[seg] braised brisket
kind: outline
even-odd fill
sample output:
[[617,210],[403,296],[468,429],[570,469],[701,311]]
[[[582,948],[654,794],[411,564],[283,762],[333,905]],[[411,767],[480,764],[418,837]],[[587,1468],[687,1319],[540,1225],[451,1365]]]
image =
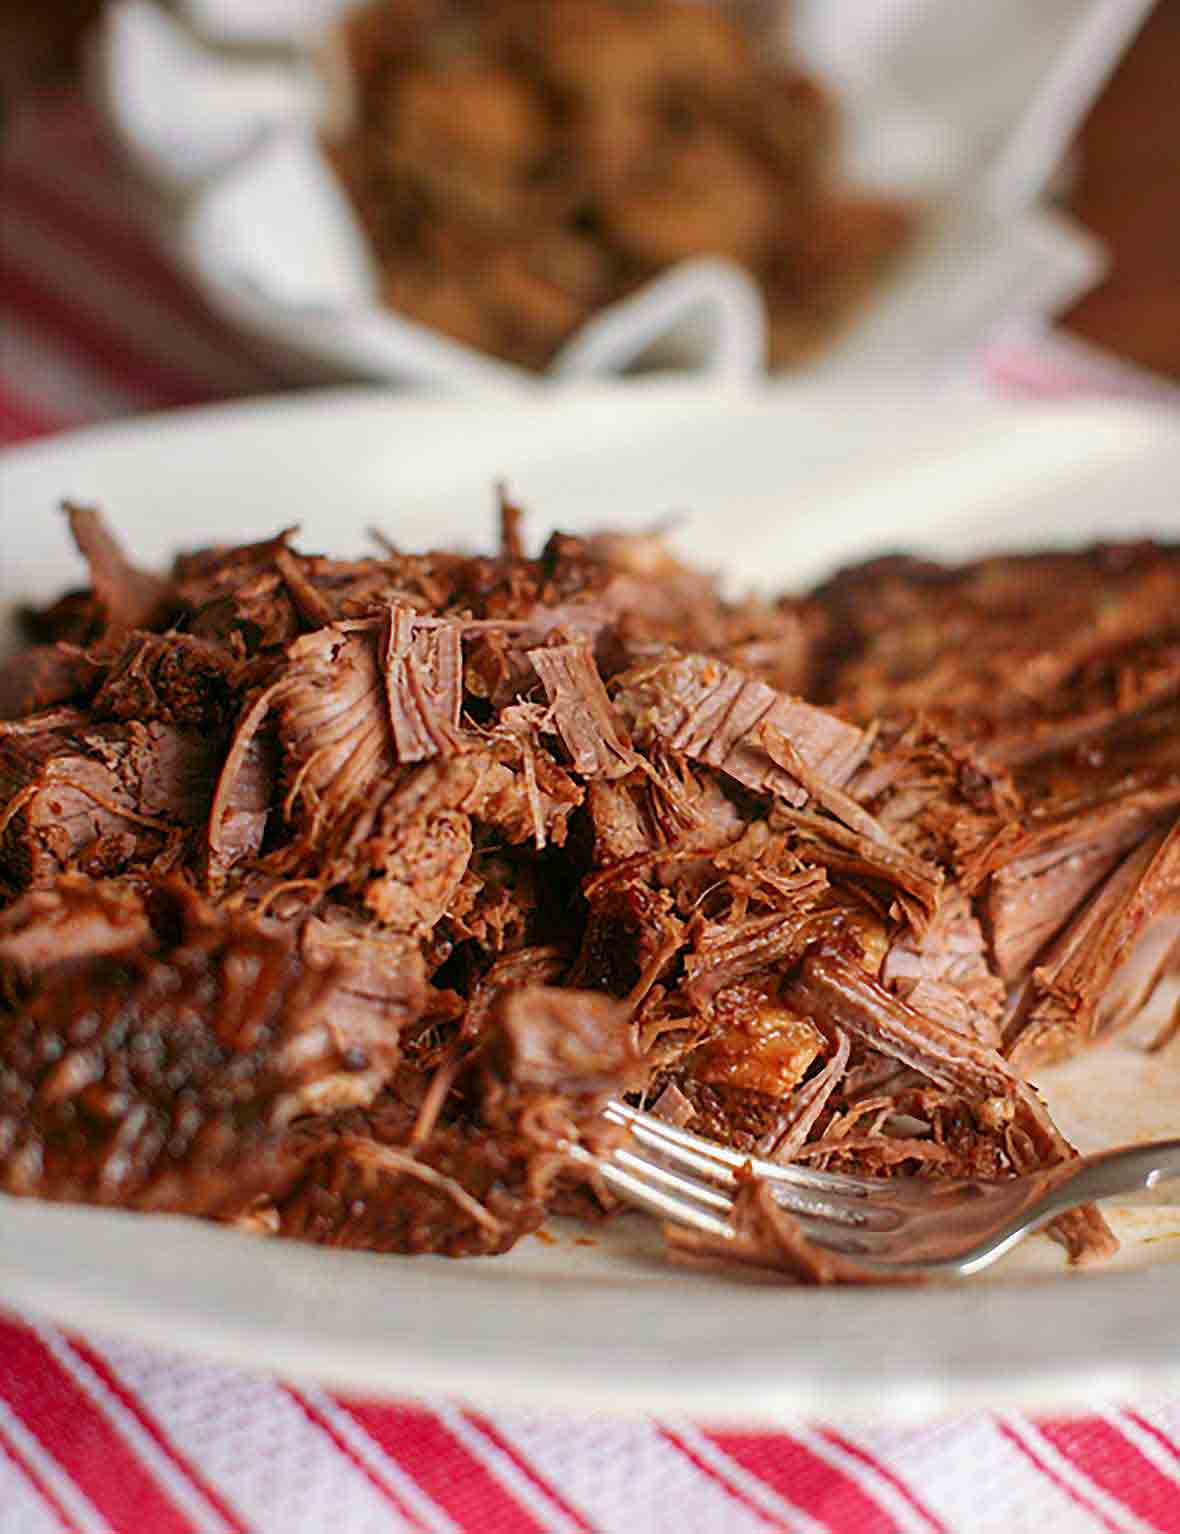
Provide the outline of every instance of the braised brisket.
[[[619,1142],[601,1109],[619,1095],[746,1152],[865,1176],[1007,1177],[1072,1155],[1023,1071],[1121,1028],[1180,963],[1180,555],[1149,543],[946,567],[894,558],[842,573],[811,596],[731,602],[651,535],[553,536],[536,559],[526,554],[518,512],[504,501],[499,555],[381,552],[352,562],[297,552],[290,531],[253,545],[183,554],[165,579],[135,568],[94,511],[69,511],[92,583],[29,621],[38,645],[0,672],[0,1181],[8,1193],[199,1213],[326,1244],[455,1255],[503,1252],[553,1211],[610,1207],[583,1155]],[[861,1278],[855,1262],[824,1254],[759,1184],[742,1188],[729,1254],[817,1282]],[[1054,1227],[1077,1261],[1104,1255],[1114,1238],[1091,1209]],[[673,1234],[677,1256],[712,1257],[711,1244]]]

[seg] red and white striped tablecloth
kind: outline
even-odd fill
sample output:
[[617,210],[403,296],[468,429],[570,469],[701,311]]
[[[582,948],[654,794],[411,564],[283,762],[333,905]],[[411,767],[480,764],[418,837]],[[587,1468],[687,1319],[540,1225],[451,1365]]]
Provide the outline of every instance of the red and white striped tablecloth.
[[[1041,1420],[998,1410],[920,1426],[792,1422],[772,1433],[742,1432],[690,1420],[565,1416],[550,1411],[474,1410],[447,1399],[378,1403],[343,1398],[320,1389],[197,1364],[122,1341],[77,1336],[8,1315],[0,1318],[0,1534],[390,1534],[401,1530],[448,1534],[955,1534],[1180,1534],[1180,1403],[1129,1406],[1072,1420]],[[137,227],[131,199],[88,113],[73,99],[49,99],[21,110],[6,127],[0,149],[0,440],[12,443],[99,419],[275,389],[280,381],[255,350],[218,324]],[[987,359],[991,375],[1024,392],[1060,393],[1092,382],[1054,356],[1007,343]]]

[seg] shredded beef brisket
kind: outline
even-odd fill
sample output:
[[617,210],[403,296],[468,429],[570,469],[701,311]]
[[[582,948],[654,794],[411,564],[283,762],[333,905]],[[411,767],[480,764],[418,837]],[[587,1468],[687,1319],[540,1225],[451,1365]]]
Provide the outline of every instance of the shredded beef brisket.
[[[92,585],[28,620],[37,645],[0,670],[0,1186],[9,1193],[200,1213],[325,1244],[460,1256],[504,1251],[554,1210],[610,1207],[579,1153],[619,1142],[601,1111],[617,1095],[749,1153],[867,1176],[1007,1177],[1073,1154],[1022,1072],[1124,1026],[1180,962],[1180,555],[1149,543],[946,567],[894,558],[842,573],[812,595],[731,603],[652,535],[553,536],[536,559],[525,553],[518,511],[502,499],[499,555],[381,551],[351,562],[297,552],[290,531],[252,545],[189,552],[162,578],[136,569],[94,511],[69,510]],[[734,1254],[818,1283],[860,1276],[813,1245],[758,1184],[740,1194]],[[1054,1229],[1077,1261],[1106,1254],[1113,1240],[1096,1210],[1069,1214]],[[677,1256],[709,1257],[709,1244],[675,1236]]]

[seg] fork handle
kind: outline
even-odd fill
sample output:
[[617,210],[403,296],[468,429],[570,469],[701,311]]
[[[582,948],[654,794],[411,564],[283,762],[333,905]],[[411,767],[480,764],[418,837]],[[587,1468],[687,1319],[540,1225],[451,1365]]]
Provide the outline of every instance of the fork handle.
[[1135,1193],[1142,1195],[1136,1202],[1180,1203],[1180,1139],[1171,1139],[1096,1154],[1083,1158],[1080,1167],[1077,1162],[1065,1164],[1060,1185],[1050,1197],[1063,1211],[1080,1203]]

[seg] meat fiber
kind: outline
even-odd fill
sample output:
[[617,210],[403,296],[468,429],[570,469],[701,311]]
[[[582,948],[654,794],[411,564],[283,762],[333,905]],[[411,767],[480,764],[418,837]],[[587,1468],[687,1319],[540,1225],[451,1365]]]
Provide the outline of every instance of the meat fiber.
[[1130,1022],[1148,1001],[1161,977],[1180,968],[1180,821],[1167,830],[1155,831],[1139,844],[1104,883],[1098,896],[1071,922],[1030,975],[1014,1007],[1005,1035],[1009,1057],[1019,1064],[1030,1064],[1071,1053],[1081,1044]]
[[588,644],[575,644],[530,650],[529,658],[548,695],[550,727],[560,736],[575,771],[584,778],[616,778],[630,773],[636,758],[613,710]]
[[390,607],[385,632],[383,661],[387,707],[398,760],[413,763],[440,754],[450,754],[463,748],[459,725],[462,691],[461,629],[458,623],[424,619],[404,607]]
[[275,789],[277,777],[277,742],[267,723],[274,691],[267,687],[249,698],[238,720],[217,779],[206,830],[205,876],[210,893],[221,894],[232,867],[245,859],[254,859],[260,853],[268,824],[274,812]]
[[363,621],[356,625],[329,625],[297,640],[289,647],[287,667],[273,691],[285,780],[284,808],[289,817],[305,821],[314,835],[326,821],[339,821],[369,802],[380,784],[393,778],[398,753],[386,704],[376,625]]
[[661,741],[690,758],[719,769],[751,789],[774,793],[796,806],[806,803],[807,791],[799,781],[774,761],[759,732],[772,726],[789,741],[808,769],[838,789],[846,784],[868,748],[865,733],[822,710],[780,693],[738,669],[696,655],[659,662],[623,678],[617,683],[616,700],[638,741]]

